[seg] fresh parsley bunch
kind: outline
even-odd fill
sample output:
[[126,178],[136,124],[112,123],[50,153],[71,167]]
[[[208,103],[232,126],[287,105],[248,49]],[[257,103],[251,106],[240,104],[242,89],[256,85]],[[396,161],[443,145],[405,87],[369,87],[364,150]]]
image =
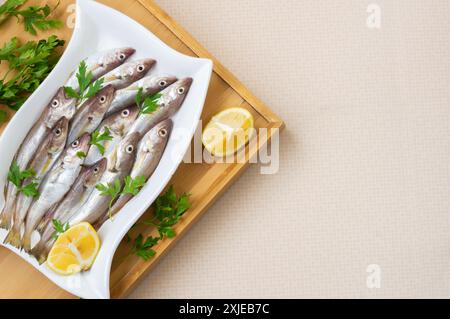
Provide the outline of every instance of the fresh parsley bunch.
[[24,4],[27,0],[7,0],[0,8],[0,24],[10,17],[15,16],[19,21],[23,20],[25,31],[33,35],[37,35],[36,29],[44,31],[54,28],[58,28],[62,26],[63,22],[59,20],[53,19],[48,18],[51,13],[59,6],[59,1],[56,6],[52,10],[49,5],[41,6],[30,6],[22,10],[18,10],[18,7]]
[[16,36],[6,43],[0,50],[0,62],[7,61],[9,69],[0,81],[0,104],[6,105],[12,109],[18,110],[28,97],[43,81],[51,71],[56,64],[59,58],[57,52],[57,48],[64,45],[64,41],[59,39],[55,36],[50,36],[47,40],[29,41],[22,45]]

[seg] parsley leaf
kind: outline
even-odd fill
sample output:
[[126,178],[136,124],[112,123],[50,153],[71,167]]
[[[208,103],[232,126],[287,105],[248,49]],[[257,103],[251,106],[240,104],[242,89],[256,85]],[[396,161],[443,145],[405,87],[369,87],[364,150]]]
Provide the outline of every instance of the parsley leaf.
[[125,185],[122,194],[129,194],[134,196],[137,195],[146,182],[146,178],[143,176],[138,176],[134,179],[130,177],[132,176],[127,176],[125,179]]
[[92,84],[93,79],[93,75],[91,71],[87,72],[87,66],[85,61],[81,61],[76,76],[78,83],[79,87],[78,91],[70,87],[64,87],[65,92],[67,96],[78,99],[80,101],[90,98],[96,95],[100,90],[102,86],[104,80],[105,79],[101,78],[93,83]]
[[52,236],[52,237],[55,241],[59,236],[60,235],[67,231],[70,227],[69,223],[68,222],[64,224],[59,220],[55,219],[52,220],[53,227],[55,231]]
[[35,172],[32,170],[27,170],[21,171],[20,167],[18,166],[16,162],[13,162],[8,173],[8,180],[16,186],[19,192],[22,192],[25,196],[30,197],[35,197],[39,196],[38,188],[38,184],[36,182],[32,181],[26,185],[23,185],[23,181],[27,179],[33,178],[35,176]]
[[113,183],[103,184],[97,184],[96,187],[97,190],[100,191],[102,196],[107,196],[111,197],[109,204],[109,210],[108,215],[109,213],[109,218],[112,218],[111,213],[111,208],[113,204],[116,199],[120,194],[122,189],[122,185],[120,181],[121,180],[116,179]]
[[150,236],[144,241],[142,234],[138,235],[133,242],[133,245],[129,254],[133,254],[147,261],[157,253],[152,249],[158,242],[166,237],[171,238],[175,237],[176,233],[173,228],[180,220],[184,214],[190,207],[189,198],[189,194],[183,194],[178,197],[175,192],[175,191],[172,185],[166,192],[158,197],[152,206],[155,212],[155,217],[150,220],[142,222],[142,224],[156,227],[158,231],[159,236],[157,237]]
[[76,154],[77,157],[81,159],[86,158],[87,156],[87,154],[86,153],[82,151],[78,151]]
[[22,10],[18,10],[16,9],[27,1],[25,0],[7,0],[5,4],[0,7],[0,23],[7,19],[7,18],[11,16],[15,16],[19,21],[21,17],[24,24],[25,31],[33,35],[37,35],[36,29],[43,30],[48,30],[54,28],[58,28],[62,26],[63,22],[59,20],[52,19],[48,19],[49,15],[59,6],[59,3],[52,9],[47,5],[41,7],[39,6],[30,6]]
[[151,96],[146,97],[144,101],[140,103],[142,99],[142,90],[140,89],[141,93],[139,97],[139,92],[138,90],[138,95],[136,96],[136,100],[138,103],[138,96],[139,98],[139,103],[136,104],[140,107],[140,113],[143,114],[150,114],[157,110],[159,106],[158,104],[162,95],[161,93],[157,93]]
[[105,127],[102,133],[101,131],[101,134],[99,130],[94,131],[92,134],[90,144],[96,146],[99,151],[103,156],[105,151],[104,145],[100,143],[104,141],[109,141],[113,139],[113,136],[112,136],[108,127]]

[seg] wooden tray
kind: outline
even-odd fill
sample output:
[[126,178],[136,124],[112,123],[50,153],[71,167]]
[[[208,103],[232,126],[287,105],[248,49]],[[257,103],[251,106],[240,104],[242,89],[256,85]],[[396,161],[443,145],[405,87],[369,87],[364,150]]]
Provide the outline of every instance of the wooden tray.
[[[177,192],[187,192],[191,194],[192,206],[183,219],[176,227],[177,236],[173,239],[165,239],[155,249],[157,253],[154,258],[146,262],[134,256],[126,257],[130,248],[124,240],[115,254],[111,275],[111,298],[125,297],[148,271],[164,256],[175,243],[199,218],[214,201],[226,190],[248,165],[248,159],[256,154],[259,148],[268,142],[272,136],[270,128],[283,129],[284,125],[281,119],[277,116],[247,89],[217,60],[209,53],[190,35],[151,0],[99,0],[101,2],[126,14],[150,30],[171,47],[187,55],[209,58],[214,62],[214,69],[202,117],[203,122],[207,123],[214,114],[229,107],[238,106],[248,109],[254,116],[256,128],[269,128],[267,137],[259,137],[258,147],[247,149],[245,163],[217,164],[181,164],[169,184],[174,186]],[[73,296],[57,287],[19,257],[6,249],[0,247],[0,298],[73,298]],[[63,0],[54,15],[67,23],[65,28],[51,32],[39,33],[39,39],[54,33],[63,39],[69,40],[72,32],[74,5],[75,0]],[[1,26],[0,46],[14,35],[23,40],[33,39],[24,35],[23,27],[12,18]],[[145,235],[151,234],[154,230],[150,227],[133,230]],[[43,4],[49,1],[29,1],[28,4]],[[149,211],[142,218],[148,218]],[[1,125],[0,132],[5,127]]]

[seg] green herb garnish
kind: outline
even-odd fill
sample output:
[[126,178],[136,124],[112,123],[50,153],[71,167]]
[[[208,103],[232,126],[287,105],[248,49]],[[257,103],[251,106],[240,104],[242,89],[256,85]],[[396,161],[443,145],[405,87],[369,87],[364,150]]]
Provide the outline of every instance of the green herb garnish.
[[76,90],[71,87],[64,87],[65,92],[70,98],[75,98],[80,101],[90,98],[94,96],[99,92],[102,87],[103,82],[103,78],[100,79],[92,83],[93,79],[93,75],[91,71],[87,72],[87,66],[85,61],[81,61],[76,76],[80,90]]
[[49,15],[58,7],[59,3],[52,9],[47,5],[43,6],[30,6],[22,10],[18,10],[16,9],[27,1],[25,0],[7,0],[0,8],[0,24],[8,18],[13,16],[15,16],[20,22],[21,18],[24,24],[25,31],[35,36],[37,33],[36,29],[43,30],[48,30],[54,28],[58,28],[62,26],[63,22],[59,20],[53,19],[48,19]]
[[108,127],[105,127],[102,133],[101,134],[99,130],[94,131],[92,134],[90,144],[96,146],[99,151],[103,156],[105,151],[104,145],[100,143],[104,141],[109,141],[113,139],[113,136],[112,136]]
[[82,151],[78,151],[76,154],[77,157],[81,159],[86,158],[87,156],[87,154],[86,153]]
[[59,39],[55,36],[51,36],[46,40],[34,41],[30,41],[22,45],[17,38],[13,38],[4,45],[0,50],[0,63],[4,61],[8,63],[8,70],[0,80],[0,103],[5,105],[17,111],[25,101],[30,93],[34,92],[52,70],[58,61],[59,57],[56,53],[58,47],[63,46],[65,42]]
[[125,179],[125,185],[122,194],[129,194],[134,196],[137,195],[146,182],[146,178],[143,176],[138,176],[134,179],[130,177],[132,176],[127,176]]
[[52,236],[52,237],[54,240],[58,239],[59,236],[65,232],[70,228],[70,224],[68,222],[64,224],[59,220],[55,219],[53,219],[52,222],[54,230],[55,230]]
[[136,97],[136,104],[139,106],[141,115],[142,114],[148,114],[152,113],[158,109],[158,103],[162,95],[161,93],[157,93],[151,96],[146,97],[142,103],[142,88],[140,88]]
[[35,197],[39,196],[38,188],[38,184],[33,181],[24,186],[22,185],[24,180],[35,177],[35,173],[32,169],[22,171],[15,161],[13,162],[8,173],[8,180],[15,185],[19,192],[22,192],[25,196],[30,197]]
[[111,209],[113,204],[116,199],[120,194],[122,189],[122,185],[120,181],[121,180],[116,179],[113,183],[103,184],[97,184],[96,187],[97,190],[100,191],[102,196],[107,196],[111,198],[109,204],[109,208],[108,212],[109,218],[112,218],[111,213]]
[[150,220],[141,222],[140,224],[149,225],[156,227],[158,231],[158,237],[149,236],[145,240],[141,233],[134,239],[132,248],[130,253],[139,257],[145,260],[149,259],[155,255],[153,248],[159,241],[166,237],[171,238],[175,237],[176,233],[172,226],[177,224],[190,206],[188,194],[183,194],[178,198],[172,185],[167,192],[157,198],[152,206],[155,212],[155,216]]

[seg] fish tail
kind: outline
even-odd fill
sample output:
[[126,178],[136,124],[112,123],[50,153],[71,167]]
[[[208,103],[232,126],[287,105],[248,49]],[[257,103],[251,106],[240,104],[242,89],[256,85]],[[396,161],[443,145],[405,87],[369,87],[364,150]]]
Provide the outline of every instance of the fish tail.
[[14,226],[12,227],[4,241],[4,244],[8,244],[17,248],[21,248],[20,228],[14,224]]
[[[46,260],[49,252],[49,243],[43,243],[41,240],[36,246],[31,249],[31,255],[33,255],[39,263],[39,264],[43,264]],[[54,241],[55,240],[51,239],[50,243],[53,243]]]
[[25,233],[23,238],[22,241],[22,248],[26,253],[30,253],[31,251],[31,235],[26,233]]
[[11,219],[9,215],[4,211],[0,214],[0,228],[5,229],[10,229],[11,227]]

